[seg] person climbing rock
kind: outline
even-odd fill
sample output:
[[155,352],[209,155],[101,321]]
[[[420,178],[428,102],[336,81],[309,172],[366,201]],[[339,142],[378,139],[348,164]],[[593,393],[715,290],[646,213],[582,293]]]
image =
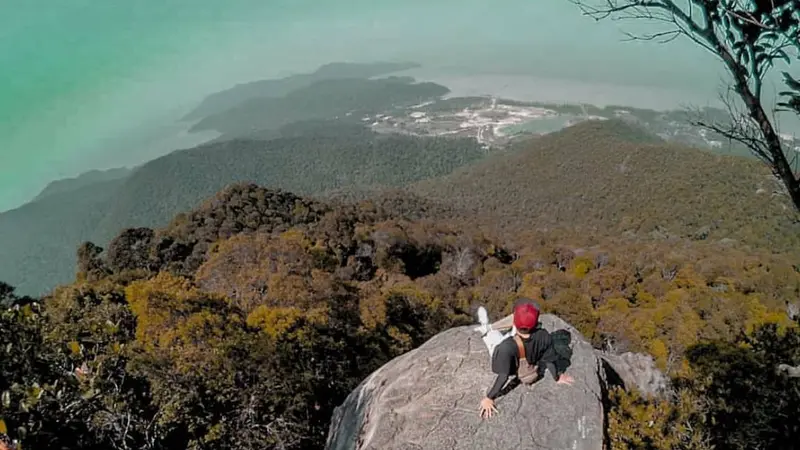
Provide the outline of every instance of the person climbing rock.
[[[558,384],[570,385],[573,381],[572,377],[563,372],[569,364],[568,360],[571,351],[567,340],[566,348],[557,348],[550,333],[542,327],[538,320],[540,308],[531,299],[521,298],[514,303],[513,314],[492,324],[489,323],[488,313],[483,306],[479,307],[477,315],[480,324],[475,330],[480,332],[489,352],[492,371],[498,376],[480,403],[480,416],[488,418],[497,412],[494,401],[511,377],[516,377],[521,383],[532,384],[543,377],[545,371],[549,371]],[[510,332],[504,333],[500,331],[510,328]],[[557,342],[563,344],[563,339]]]

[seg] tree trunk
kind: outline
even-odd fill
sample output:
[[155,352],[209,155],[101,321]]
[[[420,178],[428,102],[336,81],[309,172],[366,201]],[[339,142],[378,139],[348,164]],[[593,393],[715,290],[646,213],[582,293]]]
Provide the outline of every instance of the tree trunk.
[[750,117],[758,123],[760,129],[772,159],[773,164],[771,168],[776,175],[780,178],[786,187],[797,210],[800,211],[800,183],[795,176],[791,167],[783,151],[783,146],[771,122],[767,116],[759,100],[751,92],[747,85],[742,89],[738,80],[737,82],[737,88],[750,114]]
[[758,125],[772,161],[771,171],[781,179],[787,190],[796,209],[800,213],[800,182],[795,176],[783,150],[783,146],[777,133],[762,106],[761,100],[754,95],[748,84],[747,75],[744,69],[718,40],[714,39],[716,50],[734,77],[736,90],[746,107],[750,116]]

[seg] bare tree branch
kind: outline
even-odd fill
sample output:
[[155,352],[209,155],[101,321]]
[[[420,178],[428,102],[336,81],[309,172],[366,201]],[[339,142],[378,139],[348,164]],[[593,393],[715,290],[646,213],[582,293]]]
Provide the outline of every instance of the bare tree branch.
[[[568,0],[578,6],[584,15],[600,20],[609,18],[613,20],[636,20],[667,25],[669,29],[637,35],[626,33],[627,40],[653,41],[665,44],[680,37],[688,38],[720,59],[732,77],[731,86],[738,100],[727,103],[731,119],[729,124],[696,119],[695,124],[748,148],[755,157],[767,164],[774,175],[782,181],[789,193],[796,210],[800,212],[800,181],[795,174],[797,155],[787,150],[778,133],[775,119],[764,106],[762,99],[763,81],[776,62],[782,60],[790,65],[792,59],[788,52],[793,52],[796,60],[800,51],[800,0],[687,0],[680,4],[675,0],[600,0],[592,5],[589,0]],[[800,114],[800,83],[788,74],[783,74],[789,90],[780,94],[789,100],[777,105]],[[737,103],[743,104],[743,109],[735,108]]]
[[648,41],[655,41],[659,43],[667,43],[672,41],[681,36],[682,32],[679,30],[671,30],[662,32],[649,34],[642,36],[638,36],[631,33],[625,33],[629,41],[637,40]]

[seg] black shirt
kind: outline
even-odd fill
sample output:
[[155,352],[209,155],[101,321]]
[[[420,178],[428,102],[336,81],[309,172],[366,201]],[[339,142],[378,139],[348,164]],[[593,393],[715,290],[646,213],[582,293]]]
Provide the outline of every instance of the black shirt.
[[[507,337],[496,347],[492,356],[492,371],[497,374],[497,378],[487,394],[489,398],[493,399],[497,397],[510,376],[516,375],[519,367],[518,348],[513,337]],[[527,339],[523,338],[523,344],[528,362],[539,367],[540,375],[545,368],[549,369],[554,379],[558,379],[554,362],[557,358],[550,334],[547,330],[539,327]]]

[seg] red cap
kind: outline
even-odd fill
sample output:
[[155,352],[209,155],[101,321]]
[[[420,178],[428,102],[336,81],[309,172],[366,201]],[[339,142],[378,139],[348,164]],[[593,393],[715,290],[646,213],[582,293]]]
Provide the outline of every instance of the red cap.
[[539,311],[533,304],[528,303],[524,303],[517,306],[514,311],[513,324],[518,329],[534,329],[538,323]]

